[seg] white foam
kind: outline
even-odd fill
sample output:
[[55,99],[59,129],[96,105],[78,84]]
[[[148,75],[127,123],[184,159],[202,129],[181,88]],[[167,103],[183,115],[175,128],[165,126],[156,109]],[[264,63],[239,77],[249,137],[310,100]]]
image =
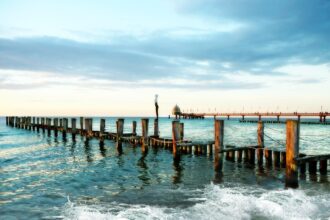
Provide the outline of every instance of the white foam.
[[250,219],[254,218],[271,219],[304,219],[327,218],[330,214],[330,195],[322,195],[309,196],[301,190],[274,190],[256,189],[250,186],[227,187],[210,184],[204,190],[203,195],[196,193],[202,198],[193,198],[194,190],[185,192],[192,195],[191,201],[195,201],[199,199],[199,202],[192,206],[184,209],[144,205],[132,205],[112,203],[109,207],[80,205],[68,201],[64,211],[64,215],[66,219],[77,219],[81,220],[96,219]]

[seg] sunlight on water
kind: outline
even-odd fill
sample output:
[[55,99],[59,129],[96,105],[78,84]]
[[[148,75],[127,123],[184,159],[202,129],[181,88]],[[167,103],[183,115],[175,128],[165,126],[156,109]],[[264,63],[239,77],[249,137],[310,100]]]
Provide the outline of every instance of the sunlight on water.
[[[60,134],[56,139],[53,133],[49,136],[45,133],[8,127],[4,125],[4,119],[0,117],[0,207],[1,219],[55,219],[206,219],[327,219],[330,215],[330,175],[308,175],[300,177],[299,190],[284,190],[284,168],[265,167],[261,168],[243,163],[224,161],[223,173],[219,174],[213,170],[214,163],[213,156],[183,155],[179,162],[174,160],[171,152],[165,149],[151,148],[146,154],[142,154],[140,148],[124,143],[122,153],[117,152],[115,142],[106,139],[103,147],[96,138],[87,142],[78,135],[74,143],[69,134],[65,141]],[[301,125],[300,152],[311,154],[329,154],[330,126],[316,125]],[[240,123],[236,120],[225,120],[225,144],[238,146],[257,145],[257,123]],[[185,124],[185,139],[196,141],[213,141],[213,118],[203,120],[182,120]],[[285,149],[285,124],[265,124],[265,138],[266,148]],[[171,138],[171,120],[161,117],[159,126],[161,136]],[[131,133],[133,119],[138,122],[137,133],[141,134],[140,118],[125,118],[125,133]],[[107,131],[115,132],[115,118],[106,118]],[[99,118],[94,118],[93,129],[99,130]],[[153,119],[149,123],[149,134],[153,134]]]

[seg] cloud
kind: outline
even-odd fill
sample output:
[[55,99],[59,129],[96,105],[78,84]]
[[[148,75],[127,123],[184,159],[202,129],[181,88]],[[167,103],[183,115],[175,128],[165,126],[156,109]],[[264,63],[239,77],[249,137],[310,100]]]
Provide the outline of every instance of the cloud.
[[[290,73],[280,68],[289,65],[321,65],[330,63],[330,12],[330,2],[321,0],[313,1],[278,1],[270,3],[266,1],[258,0],[245,1],[241,0],[229,1],[216,0],[196,1],[184,1],[180,4],[177,12],[183,15],[195,16],[201,20],[214,24],[215,28],[198,28],[186,27],[157,30],[143,34],[131,35],[124,33],[109,31],[109,38],[103,33],[100,41],[79,41],[54,37],[39,37],[0,39],[0,69],[9,69],[23,71],[34,71],[55,73],[61,77],[70,76],[83,77],[87,79],[97,79],[129,85],[149,86],[143,82],[150,80],[156,82],[170,80],[168,85],[157,85],[157,87],[186,88],[200,84],[205,80],[209,80],[209,86],[200,85],[199,88],[230,89],[236,89],[261,88],[261,83],[247,83],[246,78],[257,78],[258,76],[281,77],[289,76]],[[308,78],[308,80],[297,80],[297,83],[315,83],[319,81]],[[235,28],[221,28],[221,25],[234,24]],[[185,84],[175,84],[174,80],[185,80]],[[242,80],[237,80],[243,71],[244,73]]]

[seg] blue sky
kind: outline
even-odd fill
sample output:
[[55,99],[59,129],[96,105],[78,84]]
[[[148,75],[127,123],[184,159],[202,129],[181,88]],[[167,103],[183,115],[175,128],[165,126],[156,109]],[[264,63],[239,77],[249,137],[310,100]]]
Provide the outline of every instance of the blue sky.
[[[277,111],[311,111],[330,110],[327,94],[330,94],[330,1],[322,0],[309,1],[305,0],[273,1],[253,0],[249,1],[243,0],[226,1],[222,0],[140,1],[97,1],[32,0],[28,1],[10,0],[1,0],[0,7],[0,98],[6,107],[1,110],[0,114],[54,114],[149,115],[153,114],[153,95],[159,94],[162,115],[169,114],[173,105],[178,104],[185,110],[192,111]],[[22,109],[18,103],[23,103],[26,107]],[[106,103],[103,97],[107,97]],[[114,107],[110,103],[116,103]]]

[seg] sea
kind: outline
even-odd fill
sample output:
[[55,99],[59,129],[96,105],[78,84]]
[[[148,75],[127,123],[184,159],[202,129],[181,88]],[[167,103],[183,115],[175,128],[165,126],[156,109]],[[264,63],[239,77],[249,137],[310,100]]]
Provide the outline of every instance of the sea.
[[[46,133],[14,128],[5,125],[5,117],[0,117],[0,220],[21,219],[176,219],[330,219],[330,171],[325,175],[309,175],[299,176],[299,188],[293,189],[285,188],[285,169],[253,165],[242,162],[223,161],[223,171],[214,171],[214,155],[183,154],[179,161],[174,159],[169,149],[150,147],[147,153],[141,153],[141,147],[123,143],[123,152],[118,152],[114,141],[106,140],[103,147],[96,138],[86,142],[84,138],[77,135],[75,143],[69,134],[64,141],[61,134],[56,138],[52,132],[50,136]],[[330,153],[330,125],[314,124],[316,125],[300,124],[300,152],[311,155]],[[257,123],[240,123],[238,119],[225,120],[224,137],[224,145],[244,146],[257,144]],[[214,118],[192,120],[182,119],[185,139],[195,141],[207,141],[214,140]],[[274,149],[285,149],[285,124],[265,124],[265,146]],[[164,117],[159,119],[160,136],[171,138],[171,119]],[[125,133],[132,133],[132,121],[137,121],[137,133],[141,135],[141,117],[125,117],[124,128]],[[106,131],[115,132],[115,117],[106,117]],[[93,117],[93,130],[99,130],[100,117]],[[149,133],[153,133],[153,117],[149,119]],[[304,119],[312,121],[317,119]],[[330,166],[328,160],[328,171]]]

